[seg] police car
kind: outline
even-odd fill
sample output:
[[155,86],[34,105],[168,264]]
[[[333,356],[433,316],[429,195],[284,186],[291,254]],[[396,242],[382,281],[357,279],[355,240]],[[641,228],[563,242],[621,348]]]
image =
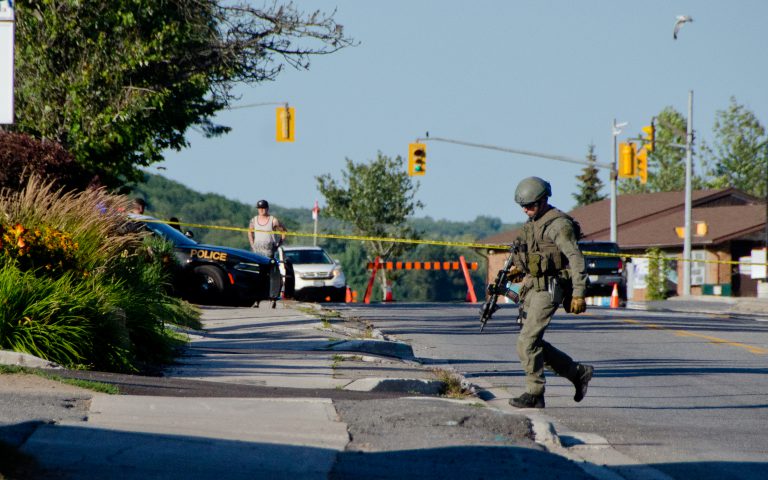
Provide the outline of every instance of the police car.
[[141,215],[130,215],[131,219],[152,233],[172,242],[179,267],[174,273],[174,289],[183,297],[197,303],[227,305],[233,304],[258,306],[258,302],[266,300],[274,301],[279,298],[282,286],[282,279],[277,261],[268,257],[245,250],[219,246],[200,244],[174,227],[152,217]]

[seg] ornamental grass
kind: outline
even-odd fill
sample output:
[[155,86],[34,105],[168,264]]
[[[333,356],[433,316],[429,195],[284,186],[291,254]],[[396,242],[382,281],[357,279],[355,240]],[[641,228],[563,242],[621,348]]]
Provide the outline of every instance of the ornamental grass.
[[191,305],[170,295],[169,259],[173,259],[172,248],[169,244],[125,228],[128,221],[125,213],[131,201],[125,197],[109,195],[103,190],[64,192],[33,176],[22,191],[0,191],[0,349],[24,352],[71,367],[116,371],[134,371],[171,359],[176,338],[167,330],[169,323],[199,327],[199,312]]

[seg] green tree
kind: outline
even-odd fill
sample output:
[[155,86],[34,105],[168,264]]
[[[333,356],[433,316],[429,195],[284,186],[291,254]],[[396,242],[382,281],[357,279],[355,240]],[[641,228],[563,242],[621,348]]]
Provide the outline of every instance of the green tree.
[[168,148],[178,150],[188,145],[185,134],[194,125],[210,136],[226,133],[229,127],[213,124],[212,116],[238,98],[231,92],[236,83],[254,84],[275,79],[286,64],[300,69],[308,68],[310,56],[330,53],[353,43],[331,16],[320,12],[305,14],[291,4],[281,5],[276,0],[259,9],[244,1],[202,0],[114,0],[107,2],[70,0],[18,0],[16,21],[16,130],[61,143],[84,168],[99,176],[106,186],[118,186],[141,177],[139,168],[162,160],[162,152]]
[[670,266],[670,261],[666,258],[661,250],[655,247],[647,249],[645,253],[649,256],[648,273],[646,278],[647,286],[646,298],[650,300],[663,300],[667,298],[666,280],[669,274]]
[[733,186],[760,198],[766,197],[766,177],[768,170],[768,137],[765,129],[752,111],[737,103],[735,98],[731,97],[728,109],[718,111],[713,129],[715,142],[712,147],[705,145],[702,150],[708,158],[708,163],[714,165],[708,174],[712,177],[708,183],[711,188],[721,188]]
[[[327,215],[345,221],[352,227],[355,234],[371,237],[416,239],[420,237],[406,220],[424,205],[414,198],[419,185],[413,182],[406,172],[403,159],[399,156],[393,159],[379,152],[376,159],[368,163],[356,163],[346,158],[346,170],[342,171],[342,180],[339,182],[327,174],[316,177],[318,189],[325,198],[327,206],[325,210]],[[370,262],[379,257],[383,260],[398,255],[408,248],[407,244],[373,240],[363,242]],[[387,284],[387,270],[381,270],[382,288]]]
[[[685,189],[685,150],[679,146],[686,144],[686,137],[687,119],[672,107],[666,107],[656,116],[655,149],[648,156],[648,180],[646,185],[635,179],[622,179],[619,183],[619,193],[639,193],[681,191]],[[704,184],[703,178],[693,172],[692,183],[694,189],[703,188]]]
[[598,176],[598,170],[594,165],[596,161],[595,148],[595,144],[590,144],[588,148],[587,161],[591,163],[582,169],[582,175],[575,177],[580,181],[579,188],[579,192],[572,195],[577,202],[576,206],[588,205],[604,199],[606,196],[599,193],[603,186],[603,182]]

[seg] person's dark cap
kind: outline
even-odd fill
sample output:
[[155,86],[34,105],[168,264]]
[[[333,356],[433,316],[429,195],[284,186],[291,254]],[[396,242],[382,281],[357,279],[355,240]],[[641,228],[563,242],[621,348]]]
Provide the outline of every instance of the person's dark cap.
[[257,208],[269,208],[269,203],[265,200],[259,200],[256,205]]

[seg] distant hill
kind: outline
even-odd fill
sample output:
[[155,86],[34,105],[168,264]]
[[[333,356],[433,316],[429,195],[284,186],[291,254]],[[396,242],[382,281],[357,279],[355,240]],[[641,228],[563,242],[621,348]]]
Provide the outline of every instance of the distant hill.
[[[185,223],[246,228],[251,217],[257,213],[254,206],[230,199],[218,194],[197,192],[177,182],[155,174],[146,174],[144,183],[133,186],[131,195],[143,197],[148,203],[147,213],[161,219],[177,218]],[[437,272],[422,272],[406,275],[396,275],[395,298],[402,300],[462,301],[467,292],[464,280],[460,275]],[[471,242],[505,231],[517,228],[516,224],[503,224],[499,218],[479,216],[474,221],[466,222],[435,220],[430,217],[414,218],[409,221],[417,231],[421,232],[424,239]],[[325,248],[342,263],[350,285],[358,291],[364,290],[367,284],[368,274],[365,269],[365,254],[359,242],[321,239],[317,243]],[[485,272],[484,253],[462,248],[422,245],[416,246],[407,254],[409,260],[457,260],[459,255],[464,255],[468,261],[477,261],[482,268],[473,274],[476,292],[482,294]],[[286,208],[270,203],[270,212],[281,220],[291,232],[313,233],[314,224],[311,215],[311,206],[304,208]],[[193,231],[195,239],[200,242],[249,249],[246,232],[182,227]],[[351,232],[351,228],[338,220],[323,216],[321,211],[318,233],[345,234]],[[312,244],[312,238],[289,236],[287,242],[291,244]]]

